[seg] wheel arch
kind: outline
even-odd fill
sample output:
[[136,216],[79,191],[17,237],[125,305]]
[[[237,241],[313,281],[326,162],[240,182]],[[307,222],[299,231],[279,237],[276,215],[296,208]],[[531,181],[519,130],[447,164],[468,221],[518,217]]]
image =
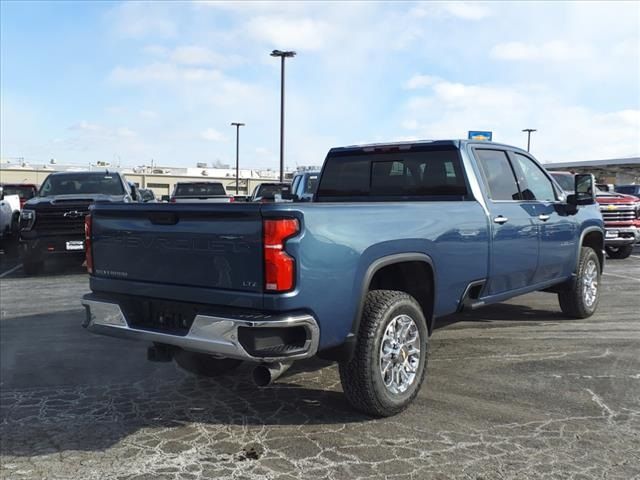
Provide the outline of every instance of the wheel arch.
[[350,331],[342,345],[319,352],[319,356],[323,358],[342,361],[351,359],[355,349],[355,345],[360,326],[361,317],[368,292],[373,289],[379,289],[403,291],[414,297],[419,303],[425,317],[429,334],[431,334],[434,323],[434,311],[436,296],[435,268],[431,257],[423,253],[414,252],[412,253],[399,253],[380,257],[370,263],[362,277],[356,311],[351,326]]
[[605,264],[604,251],[604,235],[602,229],[598,227],[588,227],[583,230],[580,237],[577,254],[575,271],[577,271],[580,259],[580,249],[583,247],[591,247],[595,252],[599,260],[601,273],[604,269]]

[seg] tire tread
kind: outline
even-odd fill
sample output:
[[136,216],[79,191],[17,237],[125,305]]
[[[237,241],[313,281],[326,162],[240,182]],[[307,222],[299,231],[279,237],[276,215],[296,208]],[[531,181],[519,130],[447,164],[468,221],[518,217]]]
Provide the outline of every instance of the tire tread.
[[[341,362],[339,368],[341,381],[344,393],[352,406],[358,410],[373,416],[382,417],[394,415],[405,409],[413,400],[418,393],[426,372],[426,363],[422,371],[421,377],[417,379],[417,385],[409,398],[400,405],[390,407],[382,403],[375,391],[375,387],[370,377],[370,366],[376,356],[375,345],[375,337],[377,328],[384,319],[385,313],[389,307],[401,300],[405,300],[413,303],[415,308],[421,311],[419,304],[413,297],[402,291],[386,290],[373,290],[368,292],[364,307],[354,354],[350,362]],[[425,340],[428,349],[428,339]],[[425,364],[428,351],[425,354]]]

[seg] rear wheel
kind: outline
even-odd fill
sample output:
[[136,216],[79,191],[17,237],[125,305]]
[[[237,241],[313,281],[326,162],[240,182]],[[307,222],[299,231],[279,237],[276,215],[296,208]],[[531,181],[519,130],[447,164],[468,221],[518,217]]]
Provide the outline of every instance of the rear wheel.
[[624,246],[605,246],[605,250],[609,258],[616,259],[624,259],[630,256],[633,250],[633,245],[626,245]]
[[215,377],[223,375],[237,368],[242,362],[241,360],[226,358],[218,358],[205,354],[180,350],[174,354],[174,360],[179,367],[188,372],[200,376]]
[[561,309],[565,315],[575,318],[586,318],[591,316],[595,311],[599,301],[601,268],[598,256],[592,248],[588,247],[582,247],[577,273],[575,278],[567,290],[558,293],[559,302]]
[[428,332],[423,312],[416,300],[405,292],[385,290],[375,290],[368,292],[360,325],[356,347],[353,357],[350,361],[341,363],[339,368],[342,387],[347,398],[353,407],[365,413],[376,416],[390,416],[399,413],[411,403],[419,391],[425,377],[428,349]]

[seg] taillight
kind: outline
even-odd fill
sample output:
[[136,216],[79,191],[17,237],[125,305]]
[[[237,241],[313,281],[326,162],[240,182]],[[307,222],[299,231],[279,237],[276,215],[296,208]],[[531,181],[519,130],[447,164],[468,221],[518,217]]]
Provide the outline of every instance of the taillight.
[[92,243],[91,239],[92,229],[92,218],[91,214],[85,216],[85,251],[86,265],[87,271],[91,274],[93,274],[93,264]]
[[235,197],[231,196],[229,200],[230,204],[231,203],[235,202]]
[[299,224],[297,219],[287,218],[289,219],[265,219],[263,223],[264,260],[265,274],[265,290],[272,292],[285,292],[293,289],[295,284],[295,260],[284,251],[284,247],[286,240],[299,232]]
[[170,199],[170,203],[176,203],[176,199],[175,197],[171,197]]

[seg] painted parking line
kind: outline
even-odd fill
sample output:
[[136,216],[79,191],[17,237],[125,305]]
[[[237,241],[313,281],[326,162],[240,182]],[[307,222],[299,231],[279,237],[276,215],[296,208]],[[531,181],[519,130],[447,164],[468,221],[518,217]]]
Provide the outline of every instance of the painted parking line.
[[604,272],[603,275],[612,276],[626,279],[635,281],[640,282],[640,279],[638,278],[622,275],[614,274],[606,272]]
[[22,267],[23,266],[19,264],[8,270],[0,274],[0,278],[3,278],[8,275],[16,271]]

